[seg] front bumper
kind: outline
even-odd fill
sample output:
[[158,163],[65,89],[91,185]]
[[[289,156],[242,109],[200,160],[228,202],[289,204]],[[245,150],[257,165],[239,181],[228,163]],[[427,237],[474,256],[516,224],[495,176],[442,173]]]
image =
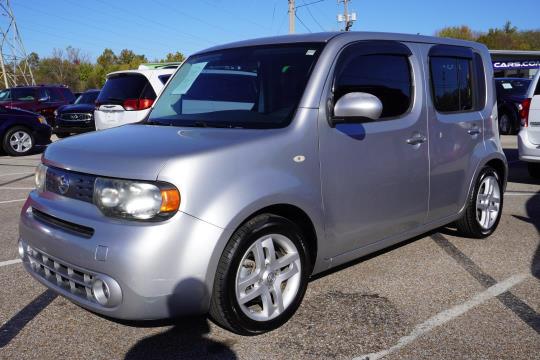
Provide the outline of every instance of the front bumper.
[[78,133],[76,134],[83,133],[93,131],[95,130],[94,120],[82,121],[68,121],[60,119],[61,118],[56,118],[55,125],[53,129],[53,133]]
[[[79,305],[90,310],[110,317],[128,320],[148,320],[161,319],[191,314],[201,314],[208,311],[215,270],[223,248],[229,236],[225,230],[180,212],[167,221],[156,223],[138,223],[131,221],[115,220],[104,217],[94,205],[47,192],[39,194],[33,190],[22,210],[19,228],[24,267],[35,278],[46,286]],[[111,279],[118,284],[120,297],[116,304],[102,305],[92,293],[92,282],[98,278]],[[47,222],[34,214],[32,208],[60,220],[93,229],[92,236],[83,236],[59,224]],[[118,290],[110,289],[117,296]]]
[[523,129],[518,133],[518,146],[519,160],[527,162],[540,162],[540,145],[534,144],[529,140],[527,134],[527,130]]
[[34,142],[36,146],[43,146],[47,145],[51,143],[52,128],[48,125],[44,124],[39,124],[33,129],[32,134],[34,138]]

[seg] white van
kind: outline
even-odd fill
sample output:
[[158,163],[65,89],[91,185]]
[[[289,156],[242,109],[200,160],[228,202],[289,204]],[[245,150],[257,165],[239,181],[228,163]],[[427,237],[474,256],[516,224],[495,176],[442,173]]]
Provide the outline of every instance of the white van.
[[520,107],[521,127],[518,137],[518,141],[519,159],[528,163],[529,174],[535,178],[540,178],[540,70],[534,78],[529,87],[527,97],[522,103]]
[[166,66],[162,68],[148,69],[142,66],[137,70],[126,70],[113,72],[107,75],[107,80],[99,96],[96,101],[96,109],[94,114],[96,130],[102,130],[130,123],[141,121],[147,116],[149,111],[157,96],[161,91],[169,78],[176,70],[177,66]]

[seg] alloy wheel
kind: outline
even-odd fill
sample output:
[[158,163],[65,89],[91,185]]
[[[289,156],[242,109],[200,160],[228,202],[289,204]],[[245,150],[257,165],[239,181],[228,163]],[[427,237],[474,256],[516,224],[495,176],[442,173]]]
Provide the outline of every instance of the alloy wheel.
[[32,139],[30,135],[26,132],[19,129],[10,136],[9,141],[10,146],[15,152],[19,153],[23,153],[29,151],[32,147]]
[[261,321],[267,321],[275,318],[284,312],[294,300],[300,288],[301,282],[301,263],[298,250],[292,241],[286,236],[279,234],[270,234],[257,239],[248,249],[243,256],[237,269],[235,287],[236,300],[242,312],[252,320]]
[[483,230],[489,230],[497,220],[500,209],[501,195],[499,184],[497,178],[492,175],[484,177],[479,187],[476,202],[476,220]]

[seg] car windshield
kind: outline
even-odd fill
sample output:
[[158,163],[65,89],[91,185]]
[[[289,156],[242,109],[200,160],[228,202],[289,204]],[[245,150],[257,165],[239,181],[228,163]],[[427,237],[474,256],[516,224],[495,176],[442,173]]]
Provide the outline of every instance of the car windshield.
[[76,100],[74,104],[94,104],[100,92],[96,91],[91,91],[93,92],[86,92],[80,95]]
[[508,95],[515,95],[520,96],[525,95],[531,82],[531,79],[520,79],[510,80],[504,79],[506,80],[496,80],[497,86],[497,90],[503,94]]
[[303,93],[312,69],[323,47],[321,43],[262,46],[229,49],[193,56],[184,63],[166,87],[148,118],[147,122],[160,125],[218,127],[263,128],[280,128],[288,125]]

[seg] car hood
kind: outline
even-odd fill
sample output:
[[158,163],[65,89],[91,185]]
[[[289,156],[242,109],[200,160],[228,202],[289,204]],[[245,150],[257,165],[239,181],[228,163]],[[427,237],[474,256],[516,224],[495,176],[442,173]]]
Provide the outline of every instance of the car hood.
[[61,107],[57,110],[59,114],[60,113],[81,113],[79,112],[88,113],[92,113],[95,109],[95,105],[93,104],[71,104],[69,105],[65,105]]
[[243,143],[256,141],[262,137],[269,136],[274,130],[221,129],[209,128],[183,128],[168,126],[158,126],[134,124],[75,136],[61,140],[49,145],[43,156],[43,162],[49,165],[89,174],[130,179],[149,180],[156,180],[161,170],[168,161],[189,158],[198,158],[194,155],[218,151],[222,152],[228,148],[236,148]]
[[39,114],[26,110],[18,108],[12,107],[4,107],[4,109],[6,112],[2,114],[9,115],[14,115],[27,116],[31,116],[36,118],[40,115]]

